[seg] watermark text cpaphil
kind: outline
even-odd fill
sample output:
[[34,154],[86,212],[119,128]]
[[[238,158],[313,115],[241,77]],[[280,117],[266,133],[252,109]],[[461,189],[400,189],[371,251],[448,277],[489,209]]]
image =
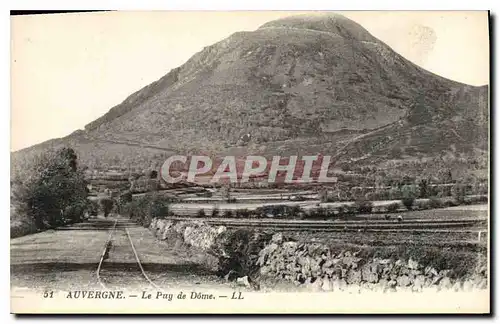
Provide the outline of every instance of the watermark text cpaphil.
[[255,181],[265,181],[269,183],[329,183],[336,182],[337,178],[329,175],[329,168],[331,161],[331,157],[322,155],[294,156],[283,157],[279,156],[267,157],[254,155],[243,157],[229,156],[213,158],[209,156],[199,155],[188,156],[176,155],[168,158],[163,164],[160,171],[162,179],[168,183],[186,182],[199,183],[218,183],[222,182],[239,183],[245,183]]

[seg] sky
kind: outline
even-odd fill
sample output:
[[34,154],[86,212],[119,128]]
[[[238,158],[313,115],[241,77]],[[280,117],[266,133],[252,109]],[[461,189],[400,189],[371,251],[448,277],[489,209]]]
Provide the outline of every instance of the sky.
[[[60,14],[11,17],[11,152],[51,139],[66,136],[106,113],[109,109],[123,101],[127,96],[160,78],[174,68],[181,65],[203,48],[223,39],[235,32],[254,30],[268,21],[305,12],[260,11],[248,12],[117,12],[72,14]],[[488,17],[486,11],[384,12],[349,11],[340,13],[360,24],[372,34],[409,60],[434,73],[453,80],[473,85],[486,85],[489,79],[489,46]]]

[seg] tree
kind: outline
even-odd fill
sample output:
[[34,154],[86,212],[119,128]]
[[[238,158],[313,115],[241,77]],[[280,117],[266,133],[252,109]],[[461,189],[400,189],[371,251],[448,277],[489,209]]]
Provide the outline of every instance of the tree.
[[36,159],[32,174],[28,175],[22,186],[22,191],[18,199],[25,206],[27,214],[32,217],[37,228],[44,228],[57,226],[62,224],[66,218],[76,222],[81,219],[85,211],[90,208],[90,204],[87,198],[87,183],[84,178],[83,173],[77,169],[77,156],[73,149],[65,147],[55,151],[47,151]]
[[430,194],[429,190],[428,181],[427,179],[421,179],[419,182],[418,186],[419,188],[419,197],[422,198],[426,198],[431,195]]
[[451,170],[447,168],[443,168],[438,171],[438,178],[441,183],[452,183],[453,179],[452,175]]
[[401,200],[402,204],[409,210],[411,210],[416,197],[416,193],[417,191],[415,186],[413,185],[404,185],[402,188],[402,194],[403,198]]
[[452,192],[453,197],[457,202],[461,204],[462,203],[465,201],[466,191],[466,187],[465,185],[460,183],[456,183],[453,187]]
[[114,206],[114,201],[110,198],[105,197],[107,198],[103,198],[100,200],[100,204],[104,214],[104,217],[107,217],[110,213],[112,210]]

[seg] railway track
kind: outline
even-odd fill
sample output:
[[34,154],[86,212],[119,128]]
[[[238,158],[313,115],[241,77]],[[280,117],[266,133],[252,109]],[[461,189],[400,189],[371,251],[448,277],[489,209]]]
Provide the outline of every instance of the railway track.
[[104,245],[96,271],[96,274],[99,285],[106,290],[124,288],[130,288],[135,286],[143,288],[145,283],[151,288],[162,289],[154,283],[147,274],[142,264],[127,227],[137,224],[122,220],[116,219],[111,227],[109,235]]
[[418,231],[431,231],[461,229],[474,231],[487,229],[487,221],[483,219],[467,219],[445,220],[410,220],[401,222],[386,220],[364,221],[309,221],[287,220],[245,220],[196,218],[175,217],[171,220],[202,220],[208,224],[215,226],[225,226],[229,228],[253,228],[270,229],[284,231],[316,231],[331,232],[356,231],[360,230],[371,231],[407,231],[411,232]]

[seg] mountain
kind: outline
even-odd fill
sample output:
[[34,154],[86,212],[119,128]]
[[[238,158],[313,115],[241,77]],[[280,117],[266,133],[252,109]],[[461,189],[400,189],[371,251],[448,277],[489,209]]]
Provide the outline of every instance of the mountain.
[[488,152],[489,111],[488,106],[488,86],[474,87],[446,79],[423,69],[402,57],[355,22],[336,14],[294,16],[269,22],[254,31],[234,33],[227,38],[200,51],[181,66],[172,70],[160,79],[131,95],[104,115],[67,137],[46,142],[14,153],[13,160],[28,160],[43,149],[65,145],[74,147],[82,163],[92,168],[106,168],[113,166],[144,168],[157,167],[165,157],[175,153],[207,153],[215,156],[256,154],[267,155],[314,154],[333,155],[337,163],[375,164],[395,160],[433,158],[451,154],[467,159]]

